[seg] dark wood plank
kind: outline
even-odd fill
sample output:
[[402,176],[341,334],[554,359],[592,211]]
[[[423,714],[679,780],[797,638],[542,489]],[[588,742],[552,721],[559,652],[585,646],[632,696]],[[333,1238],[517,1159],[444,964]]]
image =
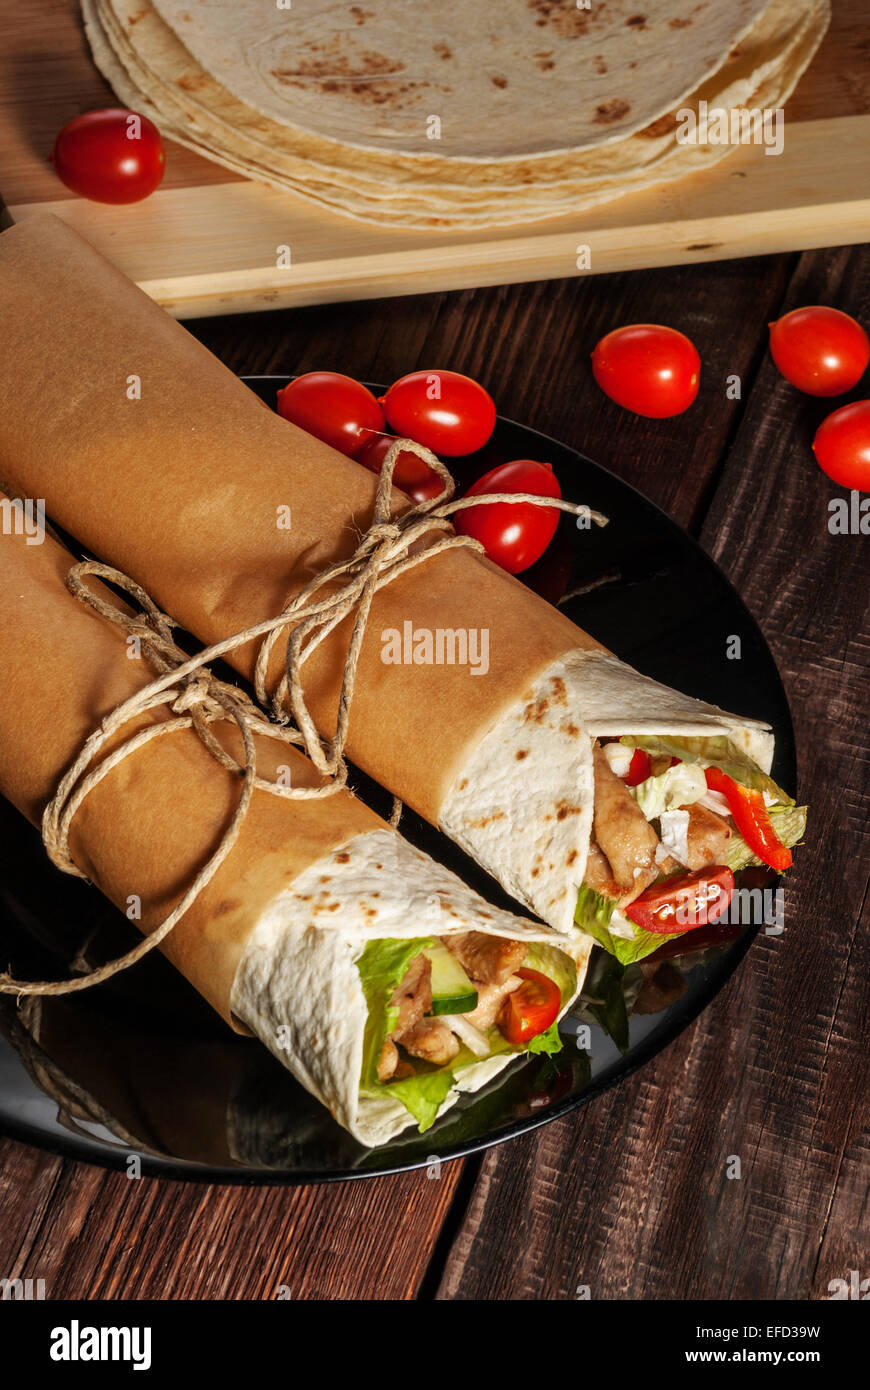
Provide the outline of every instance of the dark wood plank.
[[274,1299],[283,1285],[293,1299],[413,1299],[460,1176],[460,1165],[444,1165],[438,1180],[421,1171],[395,1177],[308,1188],[244,1188],[138,1179],[45,1155],[5,1139],[0,1142],[0,1277],[44,1278],[47,1298],[130,1299]]
[[[580,1283],[590,1285],[593,1298],[826,1298],[830,1281],[867,1268],[870,1106],[866,1083],[866,1034],[870,989],[867,894],[870,871],[870,792],[867,712],[870,707],[867,537],[829,534],[827,503],[842,493],[816,467],[808,446],[816,423],[832,406],[798,396],[765,360],[703,529],[703,541],[736,583],[762,624],[789,690],[796,726],[802,796],[811,807],[808,843],[787,880],[784,936],[758,940],[736,977],[693,1027],[637,1076],[575,1117],[485,1159],[474,1198],[449,1258],[440,1290],[441,1298],[571,1298]],[[870,248],[803,256],[785,305],[832,302],[870,320]],[[742,1179],[726,1179],[726,1163],[733,1153],[742,1158]]]

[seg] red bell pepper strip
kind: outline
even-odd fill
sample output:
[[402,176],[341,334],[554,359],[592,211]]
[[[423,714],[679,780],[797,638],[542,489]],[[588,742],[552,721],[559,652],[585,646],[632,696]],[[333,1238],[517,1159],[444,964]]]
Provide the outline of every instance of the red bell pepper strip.
[[761,792],[744,787],[717,767],[709,767],[704,771],[708,789],[721,793],[726,799],[732,816],[739,832],[754,855],[774,869],[780,872],[790,867],[793,861],[791,851],[783,845],[776,834]]
[[648,753],[638,748],[633,753],[627,774],[622,778],[628,787],[633,787],[638,785],[651,776],[651,758]]

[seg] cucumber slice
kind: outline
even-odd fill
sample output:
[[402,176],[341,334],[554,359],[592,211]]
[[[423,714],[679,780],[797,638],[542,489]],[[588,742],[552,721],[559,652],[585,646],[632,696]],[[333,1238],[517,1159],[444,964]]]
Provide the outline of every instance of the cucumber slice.
[[440,941],[431,947],[427,947],[424,952],[431,962],[432,1015],[461,1014],[472,1011],[478,1004],[478,993],[459,961]]

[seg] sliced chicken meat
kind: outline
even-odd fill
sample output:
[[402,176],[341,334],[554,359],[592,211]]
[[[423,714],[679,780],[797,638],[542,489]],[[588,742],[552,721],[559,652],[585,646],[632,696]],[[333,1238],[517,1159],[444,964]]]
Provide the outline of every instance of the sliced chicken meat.
[[524,943],[473,931],[444,937],[443,942],[456,957],[474,982],[484,984],[501,984],[521,966],[527,949]]
[[441,1018],[434,1017],[423,1019],[402,1035],[399,1040],[403,1048],[411,1055],[436,1065],[444,1065],[455,1057],[459,1051],[459,1043],[447,1024]]
[[422,952],[411,963],[405,975],[393,994],[390,1005],[399,1007],[398,1021],[392,1035],[397,1038],[408,1029],[412,1027],[431,1009],[432,1003],[431,980],[431,962]]
[[600,746],[597,742],[593,748],[594,782],[594,807],[593,820],[594,836],[610,867],[614,879],[623,894],[630,891],[632,896],[636,895],[641,872],[654,865],[658,837],[626,785],[611,769]]
[[703,806],[696,803],[688,807],[689,821],[687,836],[688,857],[687,865],[690,870],[697,870],[709,866],[725,863],[725,856],[732,833],[731,828],[723,817]]
[[478,1003],[474,1010],[464,1015],[468,1022],[483,1032],[487,1031],[495,1022],[502,1005],[507,996],[522,985],[522,979],[516,975],[510,975],[502,983],[478,984]]

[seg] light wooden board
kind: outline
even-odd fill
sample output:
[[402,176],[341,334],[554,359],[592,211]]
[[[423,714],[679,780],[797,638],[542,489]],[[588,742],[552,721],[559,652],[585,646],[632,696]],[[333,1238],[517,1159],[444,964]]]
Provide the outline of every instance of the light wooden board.
[[[772,158],[759,146],[741,147],[715,169],[578,214],[516,228],[452,233],[374,228],[328,212],[293,196],[237,177],[171,143],[167,176],[160,190],[144,203],[115,209],[76,198],[60,185],[47,161],[55,133],[72,115],[113,100],[90,60],[74,0],[55,0],[51,6],[20,5],[19,0],[0,0],[3,46],[0,56],[0,192],[16,222],[47,210],[65,219],[173,313],[183,317],[568,276],[577,272],[578,247],[589,246],[592,273],[870,241],[870,0],[834,0],[834,22],[819,54],[788,106],[784,153]],[[290,245],[293,264],[278,269],[278,247]]]

